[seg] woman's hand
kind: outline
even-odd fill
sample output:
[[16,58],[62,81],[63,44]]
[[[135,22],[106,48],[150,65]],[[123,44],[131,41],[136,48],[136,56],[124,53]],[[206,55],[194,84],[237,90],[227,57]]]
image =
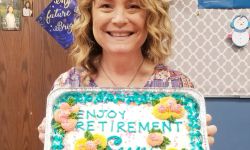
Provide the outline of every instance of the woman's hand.
[[207,127],[208,141],[210,146],[214,144],[215,140],[214,139],[214,135],[215,135],[217,131],[217,127],[214,125],[210,125],[211,119],[212,121],[212,116],[209,114],[207,114],[206,117]]
[[43,144],[44,142],[44,140],[45,136],[44,138],[45,134],[45,116],[42,121],[38,127],[39,137],[40,140]]

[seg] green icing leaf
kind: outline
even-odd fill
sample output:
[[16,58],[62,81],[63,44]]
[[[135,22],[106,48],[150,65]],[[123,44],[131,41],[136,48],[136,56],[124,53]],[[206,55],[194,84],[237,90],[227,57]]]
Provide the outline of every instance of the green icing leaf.
[[56,129],[57,129],[61,127],[60,123],[54,121],[52,124],[52,127]]
[[166,145],[165,146],[170,144],[172,142],[169,140],[170,139],[164,136],[164,139],[162,145]]
[[103,150],[102,146],[98,145],[97,146],[97,150]]
[[166,146],[162,144],[159,146],[161,150],[166,150]]
[[171,115],[170,118],[167,119],[169,122],[174,123],[176,119]]
[[71,106],[73,106],[75,103],[75,99],[73,97],[69,97],[67,101],[67,103]]
[[62,128],[59,128],[57,131],[59,134],[63,135],[67,132]]
[[63,135],[67,132],[61,127],[61,124],[57,122],[53,119],[52,123],[52,127],[53,127],[55,132],[61,134],[59,135]]
[[86,131],[84,137],[88,140],[94,140],[94,138],[91,132],[90,131]]
[[154,106],[158,104],[159,103],[161,102],[158,100],[153,100],[152,102],[152,106]]
[[74,119],[78,119],[78,117],[77,113],[70,113],[69,118]]
[[154,132],[162,133],[161,129],[156,129],[152,128],[153,129],[149,130],[149,133],[156,133]]
[[182,148],[181,150],[188,150],[186,148]]
[[179,99],[177,100],[176,101],[177,104],[181,104],[182,106],[182,100]]

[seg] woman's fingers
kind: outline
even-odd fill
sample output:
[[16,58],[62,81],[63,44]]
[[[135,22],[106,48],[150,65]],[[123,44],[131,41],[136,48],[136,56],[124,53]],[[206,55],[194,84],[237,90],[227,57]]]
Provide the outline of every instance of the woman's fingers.
[[207,128],[208,137],[209,136],[214,136],[215,135],[217,131],[217,127],[214,125],[209,125]]
[[214,137],[210,136],[208,136],[208,141],[209,145],[213,145],[215,142]]
[[208,139],[209,145],[213,145],[215,142],[214,136],[217,132],[217,127],[214,125],[210,125],[210,124],[212,120],[212,116],[210,114],[206,114],[206,118],[207,128]]
[[212,120],[212,116],[210,114],[206,114],[206,121],[208,126],[210,124]]
[[39,138],[42,143],[44,143],[44,135],[45,137],[44,133],[39,133]]
[[45,118],[44,118],[38,127],[39,137],[40,140],[43,144],[44,142],[45,128]]

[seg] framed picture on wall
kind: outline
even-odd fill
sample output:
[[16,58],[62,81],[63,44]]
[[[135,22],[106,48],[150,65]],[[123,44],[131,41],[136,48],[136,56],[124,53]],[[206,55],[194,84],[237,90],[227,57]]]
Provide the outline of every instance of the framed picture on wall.
[[19,0],[0,0],[2,1],[0,9],[1,13],[1,22],[2,30],[20,30],[21,21],[21,17],[20,4]]
[[33,0],[23,0],[22,16],[23,15],[25,17],[29,17],[33,16]]
[[0,0],[0,30],[2,26],[1,20],[3,19],[1,19],[2,15],[2,11],[1,13],[2,7],[2,0]]

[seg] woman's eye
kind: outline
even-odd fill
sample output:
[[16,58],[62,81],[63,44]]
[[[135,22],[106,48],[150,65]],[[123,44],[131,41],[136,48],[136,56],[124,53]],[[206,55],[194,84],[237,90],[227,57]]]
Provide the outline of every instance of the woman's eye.
[[135,9],[140,9],[140,6],[136,4],[132,4],[128,6],[130,7],[128,8]]
[[101,7],[99,8],[112,8],[111,4],[103,4],[99,6]]

